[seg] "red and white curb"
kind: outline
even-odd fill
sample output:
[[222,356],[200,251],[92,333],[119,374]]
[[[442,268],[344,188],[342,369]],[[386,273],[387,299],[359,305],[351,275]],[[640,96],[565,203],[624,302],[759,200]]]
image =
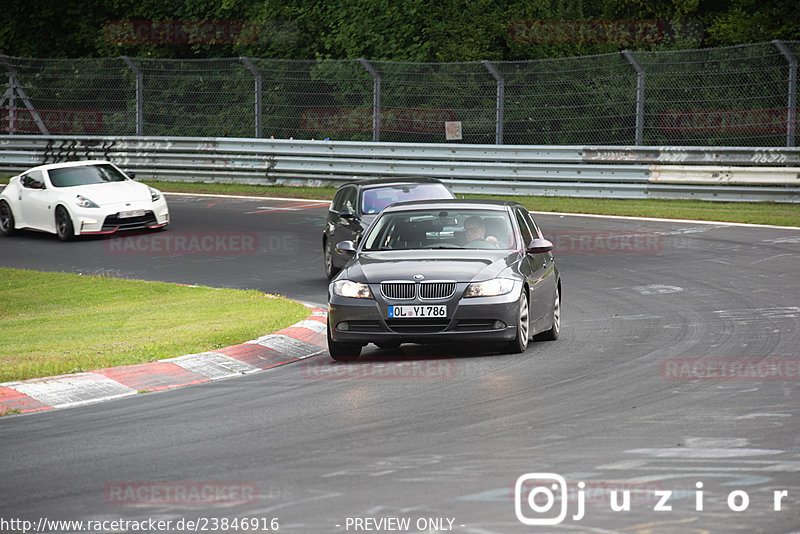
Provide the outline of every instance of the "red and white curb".
[[170,389],[257,372],[307,358],[327,349],[326,312],[319,308],[311,308],[311,315],[304,320],[280,331],[240,344],[198,354],[193,354],[141,364],[96,370],[74,374],[12,382],[0,383],[0,414],[27,413],[82,405],[146,392]]

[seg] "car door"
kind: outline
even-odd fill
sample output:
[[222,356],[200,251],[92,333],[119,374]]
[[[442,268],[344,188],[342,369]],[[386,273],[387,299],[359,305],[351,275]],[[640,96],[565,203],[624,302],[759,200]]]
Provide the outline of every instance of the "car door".
[[[534,291],[533,301],[531,305],[532,317],[536,320],[540,320],[549,319],[552,312],[553,304],[555,299],[556,283],[555,267],[554,258],[552,252],[537,254],[530,255],[536,267],[536,282],[535,286],[532,284]],[[527,224],[532,234],[534,239],[543,239],[542,234],[535,222],[527,210],[518,207],[518,210],[522,218]]]
[[536,317],[532,308],[533,304],[534,287],[537,278],[536,269],[536,262],[533,260],[535,255],[529,254],[526,251],[533,237],[529,227],[519,211],[514,208],[513,215],[520,232],[522,255],[519,266],[519,270],[528,282],[530,288],[529,295],[529,305],[530,325]]
[[19,196],[19,206],[22,221],[26,227],[54,231],[55,225],[52,207],[54,192],[46,187],[42,171],[32,171],[22,176],[20,181]]
[[[338,243],[342,241],[349,240],[356,241],[359,235],[360,226],[357,221],[356,210],[356,205],[357,191],[355,186],[344,186],[336,195],[332,204],[329,218],[331,227],[329,235],[333,248]],[[336,259],[335,264],[339,266],[348,261],[351,256],[344,256],[337,253],[334,248],[333,253]]]
[[519,208],[514,208],[514,213],[517,224],[519,228],[523,243],[523,251],[524,257],[521,264],[521,270],[528,280],[530,288],[530,295],[529,308],[530,312],[531,326],[542,317],[546,310],[543,300],[545,294],[545,290],[543,284],[546,268],[542,254],[532,254],[525,252],[531,243],[536,236],[531,228],[531,224],[525,216],[524,210]]
[[357,202],[357,190],[355,186],[350,186],[346,188],[338,215],[338,223],[336,227],[334,235],[335,237],[334,244],[344,240],[349,240],[356,241],[359,236],[362,229],[358,219],[356,206]]

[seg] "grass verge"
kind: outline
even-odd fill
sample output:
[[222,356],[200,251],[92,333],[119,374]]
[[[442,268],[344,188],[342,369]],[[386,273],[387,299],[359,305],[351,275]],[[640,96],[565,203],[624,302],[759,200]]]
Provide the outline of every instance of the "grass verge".
[[[529,210],[571,213],[577,213],[718,221],[800,227],[800,204],[764,202],[714,202],[695,200],[657,200],[653,199],[627,200],[563,197],[464,195],[465,198],[489,198],[513,200],[525,205]],[[167,192],[177,192],[279,197],[330,200],[336,191],[335,187],[307,187],[267,186],[236,184],[216,184],[148,181],[148,184]]]
[[91,276],[0,268],[0,382],[56,375],[145,362],[211,350],[250,340],[293,324],[309,315],[307,308],[284,298],[266,295],[254,290],[219,289]]
[[659,200],[653,199],[633,200],[545,197],[484,196],[483,198],[493,198],[515,200],[526,206],[528,210],[570,213],[583,213],[608,215],[646,217],[676,219],[687,219],[787,226],[800,226],[800,204],[764,202],[714,202],[695,200]]
[[231,195],[237,195],[324,200],[332,200],[337,188],[332,186],[320,187],[294,186],[279,186],[253,185],[230,183],[210,183],[157,181],[147,180],[146,184],[165,192],[174,192]]

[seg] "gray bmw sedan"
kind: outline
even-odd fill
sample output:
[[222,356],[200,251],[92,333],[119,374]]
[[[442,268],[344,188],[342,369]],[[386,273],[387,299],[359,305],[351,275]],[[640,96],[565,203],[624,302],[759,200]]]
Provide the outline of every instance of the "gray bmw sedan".
[[351,241],[341,241],[336,246],[339,252],[353,256],[329,286],[328,345],[332,358],[345,361],[357,359],[364,345],[371,342],[382,348],[396,347],[403,343],[464,342],[487,342],[506,352],[524,352],[532,336],[553,340],[558,339],[560,327],[561,279],[552,254],[553,244],[546,240],[525,207],[515,202],[483,200],[430,200],[392,204],[372,223],[357,246]]

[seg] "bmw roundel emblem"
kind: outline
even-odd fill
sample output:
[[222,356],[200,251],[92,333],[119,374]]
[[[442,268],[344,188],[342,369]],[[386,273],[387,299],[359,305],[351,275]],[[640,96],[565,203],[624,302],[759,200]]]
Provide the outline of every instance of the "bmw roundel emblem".
[[412,277],[416,280],[420,280],[424,279],[424,275],[422,274],[417,274]]

